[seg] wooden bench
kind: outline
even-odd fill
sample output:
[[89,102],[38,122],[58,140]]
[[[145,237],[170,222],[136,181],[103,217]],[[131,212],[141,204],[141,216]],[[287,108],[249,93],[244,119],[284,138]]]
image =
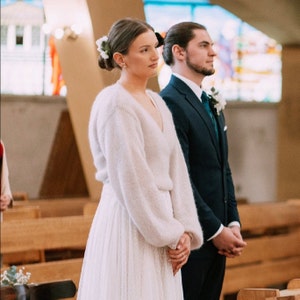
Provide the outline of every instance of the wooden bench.
[[95,213],[99,203],[97,200],[97,202],[95,201],[91,201],[85,205],[83,209],[83,214],[86,215],[93,215],[91,216],[95,215]]
[[[1,250],[2,258],[2,262],[3,266],[7,265],[18,264],[23,264],[31,262],[40,262],[45,261],[45,255],[44,250],[39,250],[35,251],[26,251],[7,253],[3,254]],[[41,217],[41,211],[39,206],[35,206],[29,205],[31,206],[17,206],[10,208],[3,212],[3,217],[2,222],[19,221],[30,219],[36,219]]]
[[82,197],[84,198],[64,198],[56,199],[58,198],[52,199],[31,199],[27,201],[18,201],[14,202],[14,207],[18,207],[23,206],[21,207],[32,206],[38,206],[40,209],[42,218],[47,217],[57,217],[83,215],[83,210],[85,205],[92,201],[90,198]]
[[[239,290],[249,287],[270,287],[287,283],[291,278],[300,278],[300,256],[299,247],[300,235],[299,231],[300,223],[300,206],[295,203],[284,203],[280,202],[265,204],[244,204],[239,207],[243,228],[243,234],[248,244],[242,256],[234,259],[228,259],[222,297],[231,294],[237,294]],[[9,253],[13,251],[28,251],[45,249],[57,249],[78,248],[85,249],[86,242],[95,210],[99,202],[89,202],[84,211],[86,215],[60,217],[42,218],[33,220],[13,221],[1,224],[1,253]],[[45,262],[25,265],[26,271],[31,272],[31,282],[40,282],[67,279],[71,279],[78,287],[82,262],[82,257],[79,258]]]
[[[4,254],[19,251],[31,251],[40,250],[77,248],[78,249],[85,249],[87,239],[93,216],[85,216],[56,217],[48,218],[32,219],[4,222],[1,225],[1,252]],[[78,287],[82,262],[82,257],[74,259],[69,259],[22,265],[26,271],[31,273],[30,282],[39,283],[47,281],[51,281],[67,279],[71,279],[75,284]]]
[[294,278],[289,281],[287,285],[287,288],[290,289],[300,289],[300,277],[298,278]]
[[242,233],[248,245],[241,256],[233,259],[227,259],[226,273],[222,293],[222,300],[225,295],[235,294],[241,289],[251,287],[264,288],[285,285],[289,280],[300,276],[300,200],[294,200],[290,202],[281,202],[261,204],[240,205],[239,209],[242,225]]
[[17,191],[14,191],[12,195],[15,202],[16,201],[28,201],[29,199],[28,194],[27,192],[19,191],[21,192]]
[[286,289],[282,290],[269,288],[270,289],[264,288],[246,288],[248,289],[244,289],[240,290],[237,296],[237,300],[299,300],[300,298],[300,290],[292,290]]
[[3,217],[2,221],[6,222],[9,221],[17,220],[32,219],[40,218],[41,216],[41,212],[40,207],[36,205],[20,206],[17,205],[4,211],[3,213]]
[[300,298],[300,281],[299,277],[294,279],[290,280],[287,285],[287,289],[281,290],[273,288],[245,288],[240,290],[237,295],[237,300],[299,300]]

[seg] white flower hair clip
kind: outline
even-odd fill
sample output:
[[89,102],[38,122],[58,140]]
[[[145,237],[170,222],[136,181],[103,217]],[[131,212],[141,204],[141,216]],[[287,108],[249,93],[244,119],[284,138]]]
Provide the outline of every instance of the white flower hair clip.
[[100,54],[100,56],[104,59],[108,59],[110,54],[110,51],[109,46],[107,40],[108,42],[108,37],[106,36],[104,36],[102,37],[96,41],[97,49],[97,50]]
[[225,109],[226,101],[213,86],[211,89],[211,94],[209,95],[211,99],[211,101],[216,111],[217,115],[220,115],[220,112]]

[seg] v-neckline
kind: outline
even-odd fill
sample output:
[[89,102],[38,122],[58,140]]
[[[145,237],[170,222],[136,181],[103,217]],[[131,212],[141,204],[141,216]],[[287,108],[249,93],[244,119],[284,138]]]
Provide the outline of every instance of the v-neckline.
[[134,101],[137,107],[139,107],[147,117],[151,119],[152,122],[154,122],[161,133],[164,133],[164,120],[161,112],[159,108],[159,106],[148,91],[146,89],[146,93],[147,95],[150,99],[153,105],[158,112],[159,116],[161,120],[161,127],[159,124],[145,107],[137,101],[137,99],[124,87],[118,82],[116,83],[125,91],[129,94],[129,95]]

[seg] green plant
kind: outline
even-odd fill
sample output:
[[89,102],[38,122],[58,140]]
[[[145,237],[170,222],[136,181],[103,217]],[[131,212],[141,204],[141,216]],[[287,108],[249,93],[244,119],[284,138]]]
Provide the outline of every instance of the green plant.
[[11,286],[27,284],[30,278],[31,274],[31,273],[28,272],[24,273],[23,274],[24,268],[20,268],[19,271],[16,266],[11,266],[9,269],[4,271],[1,275],[1,286]]

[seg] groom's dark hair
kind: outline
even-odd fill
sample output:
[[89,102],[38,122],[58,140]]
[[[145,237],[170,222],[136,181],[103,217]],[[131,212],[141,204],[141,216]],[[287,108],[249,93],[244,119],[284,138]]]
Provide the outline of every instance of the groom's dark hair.
[[186,49],[187,45],[188,45],[189,41],[193,39],[195,35],[193,31],[199,29],[203,30],[207,30],[206,27],[200,24],[193,22],[182,22],[172,26],[168,31],[164,40],[163,53],[162,53],[165,63],[170,66],[174,64],[172,49],[173,46],[176,45],[180,46],[181,48]]

